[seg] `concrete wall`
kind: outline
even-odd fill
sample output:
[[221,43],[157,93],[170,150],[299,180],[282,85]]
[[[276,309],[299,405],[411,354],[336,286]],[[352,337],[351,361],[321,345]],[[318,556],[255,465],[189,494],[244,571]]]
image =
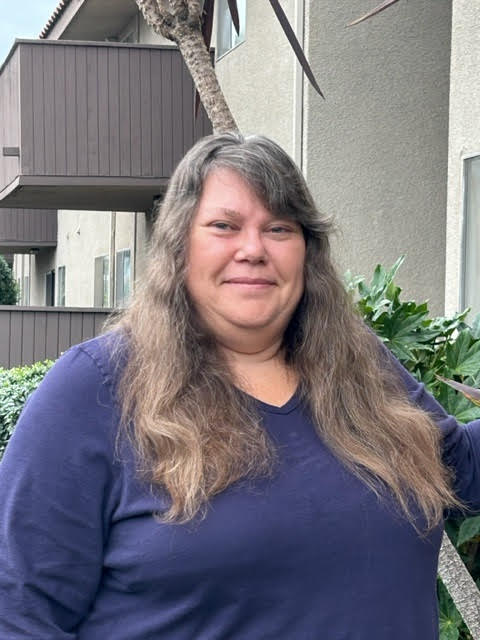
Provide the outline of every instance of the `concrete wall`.
[[372,9],[372,3],[366,0],[353,3],[309,0],[306,29],[309,59],[313,62],[326,96],[325,102],[307,88],[304,150],[306,175],[320,208],[336,217],[341,233],[334,246],[340,269],[350,268],[356,273],[370,276],[376,263],[391,265],[400,254],[407,253],[398,281],[403,285],[405,297],[430,300],[433,312],[442,312],[444,303],[445,241],[451,0],[425,0],[421,2],[401,2],[362,24],[347,29],[345,24]]
[[480,154],[480,18],[479,3],[467,0],[453,0],[450,105],[449,152],[448,169],[448,198],[446,239],[446,275],[445,298],[447,312],[453,312],[459,309],[462,262],[463,206],[463,161],[465,157]]
[[[301,104],[298,105],[299,90],[301,99],[301,86],[298,82],[299,75],[294,55],[269,3],[262,0],[248,0],[246,21],[245,40],[220,58],[216,63],[217,74],[228,103],[241,131],[248,133],[264,134],[274,139],[299,162],[301,158],[301,138],[297,116],[301,117]],[[303,2],[299,0],[286,0],[281,4],[292,25],[296,26],[298,38],[302,41],[303,12]]]

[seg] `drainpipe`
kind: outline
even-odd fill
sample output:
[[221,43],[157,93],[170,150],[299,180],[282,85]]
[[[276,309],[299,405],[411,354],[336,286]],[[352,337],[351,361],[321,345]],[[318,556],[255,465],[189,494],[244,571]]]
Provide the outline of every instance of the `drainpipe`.
[[[303,170],[303,139],[304,117],[304,74],[299,63],[295,61],[293,84],[293,152],[294,158],[298,166]],[[301,45],[305,51],[305,0],[295,0],[294,30]]]

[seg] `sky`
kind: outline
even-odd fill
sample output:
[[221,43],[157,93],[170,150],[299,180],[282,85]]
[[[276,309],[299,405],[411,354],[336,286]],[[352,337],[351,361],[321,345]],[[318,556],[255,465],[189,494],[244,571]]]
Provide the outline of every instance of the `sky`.
[[16,3],[11,0],[0,0],[0,65],[2,64],[16,38],[38,38],[39,34],[51,16],[54,10],[59,3],[59,0],[26,0]]

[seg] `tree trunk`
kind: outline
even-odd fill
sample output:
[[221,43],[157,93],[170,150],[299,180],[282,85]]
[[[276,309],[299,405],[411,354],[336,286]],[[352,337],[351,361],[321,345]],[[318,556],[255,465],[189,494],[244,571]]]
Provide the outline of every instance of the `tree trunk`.
[[157,33],[175,42],[179,48],[215,132],[238,131],[236,123],[231,113],[221,89],[201,32],[201,13],[203,4],[197,0],[135,0],[146,21],[153,29]]
[[451,596],[458,611],[462,617],[472,636],[473,640],[480,640],[480,592],[452,543],[445,532],[443,538],[439,561],[439,574],[442,581]]

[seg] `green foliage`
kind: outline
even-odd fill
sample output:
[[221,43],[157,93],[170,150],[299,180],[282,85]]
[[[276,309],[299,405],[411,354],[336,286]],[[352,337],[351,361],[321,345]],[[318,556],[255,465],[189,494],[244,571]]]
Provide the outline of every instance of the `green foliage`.
[[5,259],[0,255],[0,304],[5,305],[12,305],[16,304],[18,297],[17,285],[14,279],[10,268]]
[[[460,637],[460,630],[463,625],[461,616],[456,609],[454,604],[447,590],[439,579],[437,583],[437,588],[439,608],[439,618],[440,636],[441,640],[458,640]],[[469,634],[463,637],[468,638],[472,637]]]
[[12,433],[21,411],[28,397],[31,393],[39,384],[53,363],[50,359],[32,365],[8,369],[0,369],[0,459]]
[[[362,277],[353,277],[349,272],[345,276],[346,286],[351,295],[356,297],[356,304],[365,321],[411,373],[426,386],[447,411],[463,423],[480,418],[480,407],[476,406],[460,393],[437,379],[435,374],[475,387],[480,387],[480,315],[475,318],[470,327],[466,321],[468,310],[446,317],[430,317],[427,303],[418,304],[412,301],[403,302],[400,298],[401,288],[395,284],[394,279],[404,259],[403,256],[388,270],[378,264],[368,285]],[[480,516],[446,521],[446,529],[448,534],[473,577],[480,585]],[[470,636],[446,589],[439,580],[438,590],[440,621],[440,640],[470,640]]]

